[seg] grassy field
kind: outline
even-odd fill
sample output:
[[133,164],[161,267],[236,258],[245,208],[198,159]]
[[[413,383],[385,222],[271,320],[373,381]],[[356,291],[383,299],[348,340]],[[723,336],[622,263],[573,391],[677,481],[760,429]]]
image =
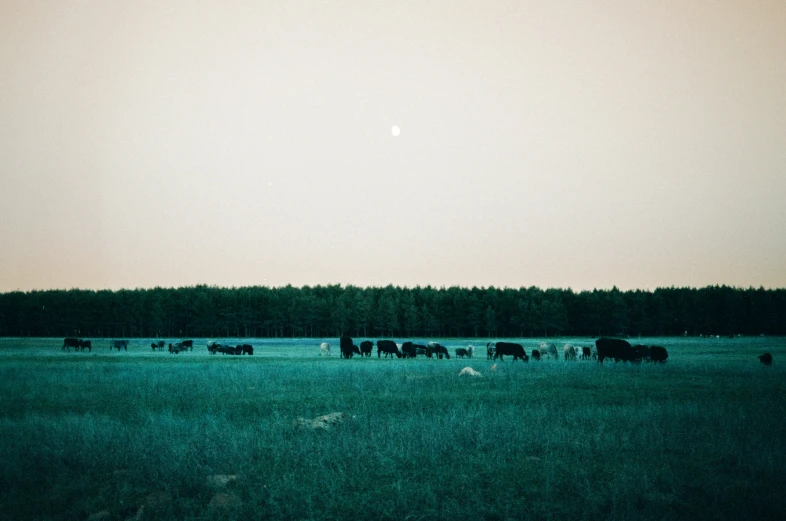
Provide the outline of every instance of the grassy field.
[[[127,353],[108,350],[109,340],[94,340],[93,352],[62,352],[62,339],[0,339],[0,519],[124,520],[129,519],[356,519],[447,520],[786,519],[786,338],[675,338],[637,339],[633,342],[666,346],[670,360],[662,365],[553,361],[523,363],[486,361],[484,353],[472,360],[430,360],[338,359],[337,339],[286,340],[242,339],[255,345],[255,356],[208,355],[204,339],[196,339],[194,351],[177,355],[151,351],[149,339],[134,339]],[[348,419],[330,429],[295,429],[295,421],[334,412],[346,412]],[[318,345],[323,340],[333,343],[334,357],[320,359]],[[487,342],[444,339],[450,350]],[[460,378],[457,373],[468,365],[483,374],[480,378]],[[765,369],[756,357],[769,350],[775,358],[773,366]],[[594,339],[549,339],[557,344],[589,345]],[[528,353],[540,340],[523,339]]]

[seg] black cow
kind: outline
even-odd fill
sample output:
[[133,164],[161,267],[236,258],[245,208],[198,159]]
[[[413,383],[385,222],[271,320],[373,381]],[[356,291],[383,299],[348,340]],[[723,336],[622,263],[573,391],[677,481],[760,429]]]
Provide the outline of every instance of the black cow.
[[391,356],[391,358],[394,354],[397,358],[401,358],[403,355],[396,344],[396,343],[390,340],[378,340],[377,343],[378,354],[378,358],[381,357],[381,353],[385,353],[385,357]]
[[456,347],[455,352],[457,358],[461,358],[468,357],[468,352],[466,348],[457,348]]
[[181,342],[182,345],[192,351],[193,349],[193,340],[186,340]]
[[340,357],[349,359],[353,357],[356,347],[353,343],[352,338],[347,336],[341,336],[340,339]]
[[657,362],[664,363],[668,358],[668,352],[664,347],[660,346],[651,346],[649,349],[649,361],[653,362]]
[[217,353],[218,352],[223,354],[236,355],[240,354],[242,349],[238,349],[238,348],[227,345],[216,344],[213,346]]
[[253,355],[253,346],[249,344],[243,344],[239,347],[241,348],[241,353],[244,354]]
[[417,358],[417,350],[414,344],[408,341],[403,343],[401,349],[404,358]]
[[178,342],[173,345],[174,344],[169,344],[169,351],[170,353],[179,354],[179,352],[188,350],[188,349],[187,345],[186,347],[183,342]]
[[514,357],[514,361],[518,359],[528,362],[529,358],[521,344],[505,342],[496,342],[496,351],[494,357],[495,361],[498,356],[502,362],[504,355],[511,355]]
[[592,355],[592,351],[590,347],[583,347],[581,348],[582,352],[581,358],[587,360],[591,359]]
[[769,352],[762,355],[758,356],[759,359],[761,363],[762,363],[766,366],[771,366],[773,359],[772,355]]
[[154,351],[157,350],[162,351],[164,347],[166,344],[163,340],[159,340],[161,341],[151,343],[151,347]]
[[435,342],[430,342],[428,345],[428,350],[430,350],[432,354],[436,354],[440,360],[443,356],[447,359],[451,359],[450,358],[447,348]]
[[79,348],[80,342],[81,341],[77,338],[73,338],[69,337],[64,339],[64,344],[63,342],[62,350],[67,350],[72,347],[74,346],[75,350]]
[[90,353],[92,349],[92,344],[90,340],[79,340],[79,347],[80,351],[82,351],[87,348]]
[[372,349],[374,344],[370,341],[367,340],[360,343],[360,351],[362,356],[370,357],[371,355]]
[[595,341],[598,353],[598,362],[602,363],[605,358],[611,358],[615,361],[632,361],[636,360],[636,352],[630,344],[626,340],[607,338],[601,338]]
[[537,361],[541,361],[541,354],[539,350],[537,349],[533,349],[531,353],[531,356],[533,360]]
[[120,352],[121,348],[127,351],[128,340],[112,340],[110,343],[110,350],[115,347]]
[[650,359],[650,354],[651,348],[645,345],[634,345],[633,348],[635,355],[635,361],[648,360]]

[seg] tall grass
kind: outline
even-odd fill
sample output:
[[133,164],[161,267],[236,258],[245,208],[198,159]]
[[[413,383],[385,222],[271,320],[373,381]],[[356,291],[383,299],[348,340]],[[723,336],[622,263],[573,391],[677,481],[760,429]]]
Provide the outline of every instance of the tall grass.
[[[55,353],[43,348],[0,352],[0,512],[3,519],[84,519],[103,510],[110,520],[134,517],[153,492],[163,491],[167,500],[142,512],[145,519],[748,519],[783,519],[786,507],[782,492],[786,487],[786,383],[783,369],[718,357],[705,361],[699,347],[673,352],[667,365],[598,364],[590,362],[497,363],[496,372],[485,359],[451,360],[320,359],[312,355],[292,356],[283,345],[280,353],[245,357],[127,353]],[[293,421],[336,411],[347,412],[352,418],[330,431],[295,430]],[[240,502],[228,508],[208,507],[216,492],[206,480],[214,474],[238,474],[229,490]],[[462,379],[456,375],[467,364],[484,373],[481,379]],[[733,352],[749,351],[746,360],[759,351],[738,342]]]

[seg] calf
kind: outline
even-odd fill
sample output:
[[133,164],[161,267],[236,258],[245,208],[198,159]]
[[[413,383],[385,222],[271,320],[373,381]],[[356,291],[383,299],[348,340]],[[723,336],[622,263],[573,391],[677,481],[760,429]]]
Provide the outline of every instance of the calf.
[[367,340],[360,343],[360,352],[362,356],[369,357],[371,356],[372,349],[374,344],[370,341]]
[[470,357],[466,348],[456,348],[455,351],[456,358],[459,358]]

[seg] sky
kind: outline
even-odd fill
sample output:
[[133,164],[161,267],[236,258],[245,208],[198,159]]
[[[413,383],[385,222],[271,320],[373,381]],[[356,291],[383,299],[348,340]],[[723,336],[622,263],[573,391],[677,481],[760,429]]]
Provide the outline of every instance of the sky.
[[106,289],[219,285],[493,286],[589,289],[650,289],[671,286],[786,287],[786,2],[779,0],[376,1],[0,0],[0,291],[83,288]]

